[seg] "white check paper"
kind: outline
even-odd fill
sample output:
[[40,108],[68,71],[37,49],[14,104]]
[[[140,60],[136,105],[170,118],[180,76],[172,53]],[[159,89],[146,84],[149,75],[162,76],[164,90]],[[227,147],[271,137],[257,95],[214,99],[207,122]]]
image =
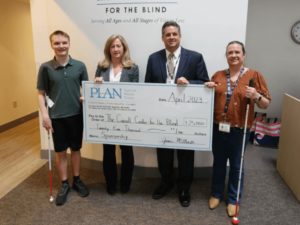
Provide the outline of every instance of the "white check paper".
[[151,147],[182,149],[198,150],[211,151],[214,96],[214,89],[210,89],[202,85],[184,85],[132,83],[98,83],[83,81],[84,111],[84,137],[86,142]]

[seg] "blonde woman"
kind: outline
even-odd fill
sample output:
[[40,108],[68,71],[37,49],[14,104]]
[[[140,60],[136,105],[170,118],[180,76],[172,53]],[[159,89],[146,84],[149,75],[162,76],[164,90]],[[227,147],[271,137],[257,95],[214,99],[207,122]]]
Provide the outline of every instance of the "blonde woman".
[[[121,35],[115,34],[110,36],[106,42],[104,50],[104,54],[105,58],[98,64],[95,77],[95,82],[139,82],[139,70],[137,65],[131,60],[128,46],[124,38]],[[110,195],[114,195],[116,192],[117,174],[117,169],[115,151],[115,145],[107,144],[103,144],[103,169],[106,181],[107,187],[107,193]],[[120,146],[122,153],[121,178],[121,193],[124,194],[128,192],[130,188],[134,166],[134,158],[132,146],[124,146]]]

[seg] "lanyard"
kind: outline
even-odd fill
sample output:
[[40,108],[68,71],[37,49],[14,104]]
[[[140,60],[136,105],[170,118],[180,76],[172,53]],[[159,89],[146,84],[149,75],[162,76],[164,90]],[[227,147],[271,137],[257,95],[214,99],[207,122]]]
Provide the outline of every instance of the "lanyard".
[[[173,71],[173,75],[175,75],[175,72],[177,64],[180,58],[181,54],[179,54],[178,58],[175,64]],[[167,68],[168,74],[171,78],[172,80],[173,78],[173,77],[170,72],[169,70],[168,61],[167,63]]]
[[225,105],[224,112],[225,120],[226,118],[226,113],[228,110],[229,103],[232,95],[232,93],[241,75],[244,71],[244,66],[240,71],[239,75],[237,79],[233,85],[231,89],[230,88],[230,75],[229,68],[226,73],[227,77],[227,99]]

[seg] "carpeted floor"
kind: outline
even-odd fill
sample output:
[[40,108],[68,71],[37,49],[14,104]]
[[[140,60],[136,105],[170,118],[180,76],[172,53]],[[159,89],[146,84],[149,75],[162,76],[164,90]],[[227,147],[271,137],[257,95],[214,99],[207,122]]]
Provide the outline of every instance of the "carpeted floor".
[[[90,195],[85,198],[79,197],[76,192],[72,190],[65,205],[59,207],[49,203],[49,188],[48,165],[46,164],[0,200],[0,224],[109,224],[178,224],[185,224],[230,225],[231,221],[226,212],[227,201],[225,195],[217,209],[211,211],[208,207],[208,202],[210,195],[211,179],[195,179],[190,190],[192,201],[190,206],[186,208],[181,207],[178,200],[176,187],[160,200],[152,200],[152,193],[161,181],[155,178],[134,178],[130,191],[122,196],[119,191],[115,196],[109,196],[106,192],[103,174],[99,172],[82,168],[81,173],[82,180],[86,183],[90,191]],[[289,188],[275,169],[276,165],[277,149],[255,147],[249,144],[246,151],[245,160],[246,175],[242,202],[238,217],[241,224],[265,225],[288,224],[293,225],[300,224],[300,204]],[[55,165],[53,163],[54,182],[53,186],[55,197],[61,185]],[[68,175],[71,177],[71,170]]]

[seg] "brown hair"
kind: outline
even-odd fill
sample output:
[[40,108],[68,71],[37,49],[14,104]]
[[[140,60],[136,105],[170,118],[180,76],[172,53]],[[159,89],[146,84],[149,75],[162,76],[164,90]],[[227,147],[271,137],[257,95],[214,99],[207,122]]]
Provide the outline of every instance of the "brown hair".
[[112,43],[115,39],[119,39],[121,42],[122,43],[124,52],[122,58],[122,63],[123,67],[133,67],[135,64],[131,59],[130,57],[129,48],[125,40],[121,35],[115,34],[108,38],[105,44],[104,51],[104,56],[105,58],[101,61],[99,63],[100,67],[105,69],[109,67],[111,65],[111,61],[110,48]]
[[175,26],[177,29],[180,36],[181,34],[181,30],[179,24],[174,21],[168,21],[164,23],[162,27],[162,36],[164,36],[165,28],[169,26]]
[[57,30],[55,31],[49,36],[50,42],[51,45],[52,43],[52,37],[56,35],[61,35],[67,37],[70,43],[70,38],[68,34],[60,30]]
[[242,49],[244,56],[246,52],[245,49],[244,44],[242,42],[236,41],[232,41],[227,45],[226,50],[226,54],[224,55],[227,55],[227,50],[229,45],[234,44],[239,44],[242,48]]

